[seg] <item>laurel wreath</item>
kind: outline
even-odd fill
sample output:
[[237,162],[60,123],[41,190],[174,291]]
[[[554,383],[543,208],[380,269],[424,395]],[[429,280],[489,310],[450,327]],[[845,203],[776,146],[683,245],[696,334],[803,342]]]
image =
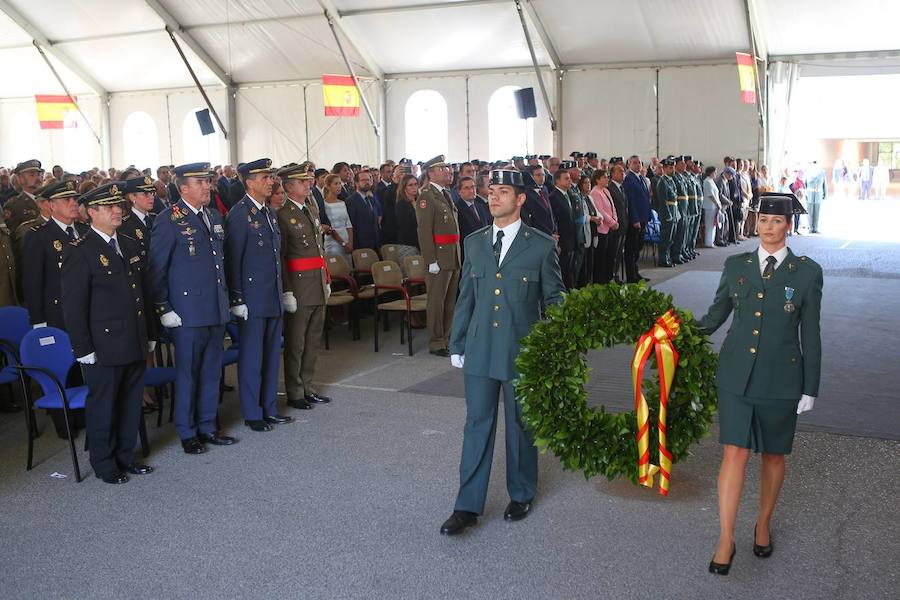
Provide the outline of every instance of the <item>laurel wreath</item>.
[[[601,406],[599,411],[588,406],[585,386],[591,372],[584,359],[588,350],[627,344],[634,348],[641,335],[651,329],[657,319],[674,306],[671,296],[649,288],[645,284],[621,286],[610,284],[589,286],[569,293],[561,304],[548,307],[545,320],[538,322],[522,341],[516,363],[519,375],[515,384],[517,399],[522,403],[522,420],[535,436],[535,445],[543,452],[549,450],[558,457],[565,469],[582,471],[586,479],[599,474],[611,479],[624,478],[637,483],[637,428],[635,411],[611,413]],[[717,359],[706,336],[700,333],[690,312],[674,308],[682,325],[674,343],[680,358],[668,400],[667,445],[675,464],[688,456],[690,447],[708,434],[716,407],[715,375]],[[654,373],[641,384],[650,407],[651,463],[658,460],[657,416],[659,405],[659,385],[654,356],[647,364]],[[630,363],[621,364],[622,370],[630,374]]]

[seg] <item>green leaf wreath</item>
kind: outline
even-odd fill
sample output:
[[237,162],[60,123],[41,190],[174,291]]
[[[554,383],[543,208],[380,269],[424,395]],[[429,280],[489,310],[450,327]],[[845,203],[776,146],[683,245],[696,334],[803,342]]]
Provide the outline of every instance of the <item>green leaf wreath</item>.
[[[609,479],[623,477],[637,484],[637,428],[635,412],[609,413],[602,407],[598,411],[587,405],[585,388],[590,370],[584,359],[588,350],[627,344],[633,348],[641,336],[652,328],[657,318],[674,307],[672,297],[642,285],[610,285],[590,285],[569,293],[563,303],[548,308],[546,320],[536,323],[529,335],[522,340],[520,352],[516,362],[520,378],[515,383],[517,398],[523,406],[522,419],[535,435],[535,443],[543,452],[550,448],[566,469],[582,471],[587,479],[601,473]],[[667,446],[675,464],[687,456],[689,447],[707,434],[716,408],[715,374],[717,359],[706,336],[700,333],[690,312],[674,308],[682,324],[674,343],[679,359],[668,403]],[[659,377],[655,374],[641,384],[650,408],[650,439],[651,461],[658,465],[657,422],[659,403]],[[656,370],[655,358],[652,354],[645,371]],[[620,366],[630,377],[630,361]]]

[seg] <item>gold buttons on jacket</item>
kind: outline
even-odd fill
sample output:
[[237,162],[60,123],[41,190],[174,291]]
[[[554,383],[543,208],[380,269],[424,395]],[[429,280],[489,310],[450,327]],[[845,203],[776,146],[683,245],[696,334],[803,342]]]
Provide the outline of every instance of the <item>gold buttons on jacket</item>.
[[500,306],[498,305],[493,305],[493,309],[494,311],[498,311],[500,310]]
[[497,272],[495,277],[496,277],[497,280],[502,279],[502,274],[499,272]]
[[502,293],[501,292],[500,288],[496,288],[494,292],[495,294],[496,295],[498,296]]
[[751,347],[750,349],[750,353],[753,354],[755,354],[757,350],[756,349],[755,347]]
[[492,326],[496,328],[497,327],[499,327],[499,323],[495,321],[492,324]]
[[754,329],[752,333],[755,336],[759,336],[759,330]]
[[761,317],[762,313],[760,311],[756,311],[754,314],[755,317]]
[[762,299],[764,298],[764,293],[762,292],[758,292],[757,294],[757,298]]

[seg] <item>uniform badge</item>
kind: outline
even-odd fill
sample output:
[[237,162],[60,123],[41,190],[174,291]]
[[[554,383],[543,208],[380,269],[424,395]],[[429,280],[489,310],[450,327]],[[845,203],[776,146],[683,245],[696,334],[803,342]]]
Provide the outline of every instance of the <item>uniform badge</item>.
[[296,224],[297,222],[297,220],[293,218],[291,218],[290,221],[291,224]]
[[177,205],[172,207],[171,214],[171,219],[172,221],[176,221],[181,218],[182,218],[183,214],[181,213],[180,209]]
[[250,210],[251,215],[256,215],[258,211],[256,207],[252,207]]
[[738,280],[739,285],[744,285],[746,281],[746,278],[743,276],[741,276]]
[[104,254],[100,254],[99,256],[99,260],[100,264],[104,267],[108,267],[109,265],[109,260]]
[[190,256],[194,256],[196,255],[195,248],[192,239],[189,243],[188,250]]
[[129,259],[129,264],[132,264],[137,263],[140,261],[140,257],[138,256],[134,256]]
[[144,235],[141,229],[140,230],[139,228],[135,230],[135,234],[136,236],[139,240],[143,240],[144,236]]
[[57,240],[54,240],[53,245],[54,249],[58,252],[62,251],[63,247],[61,241]]
[[789,313],[794,312],[796,308],[792,301],[794,293],[794,288],[785,286],[785,301],[784,310]]
[[789,271],[793,272],[796,268],[795,264],[791,262],[787,266]]
[[419,208],[421,209],[425,209],[427,206],[427,202],[424,200],[420,200],[419,204]]
[[220,224],[215,224],[213,227],[213,232],[217,234],[222,234],[223,232],[223,226]]

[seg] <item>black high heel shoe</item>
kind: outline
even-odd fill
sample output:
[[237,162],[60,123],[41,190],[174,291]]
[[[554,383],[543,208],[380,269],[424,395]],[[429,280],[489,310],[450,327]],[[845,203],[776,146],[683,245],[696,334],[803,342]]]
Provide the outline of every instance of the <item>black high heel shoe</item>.
[[763,558],[767,558],[771,556],[774,548],[770,531],[770,540],[769,545],[763,546],[756,544],[756,525],[754,528],[754,538],[753,553],[756,557]]
[[731,555],[728,562],[724,564],[711,561],[709,565],[709,572],[713,574],[725,576],[729,574],[730,569],[736,552],[736,546],[733,542],[733,547]]

